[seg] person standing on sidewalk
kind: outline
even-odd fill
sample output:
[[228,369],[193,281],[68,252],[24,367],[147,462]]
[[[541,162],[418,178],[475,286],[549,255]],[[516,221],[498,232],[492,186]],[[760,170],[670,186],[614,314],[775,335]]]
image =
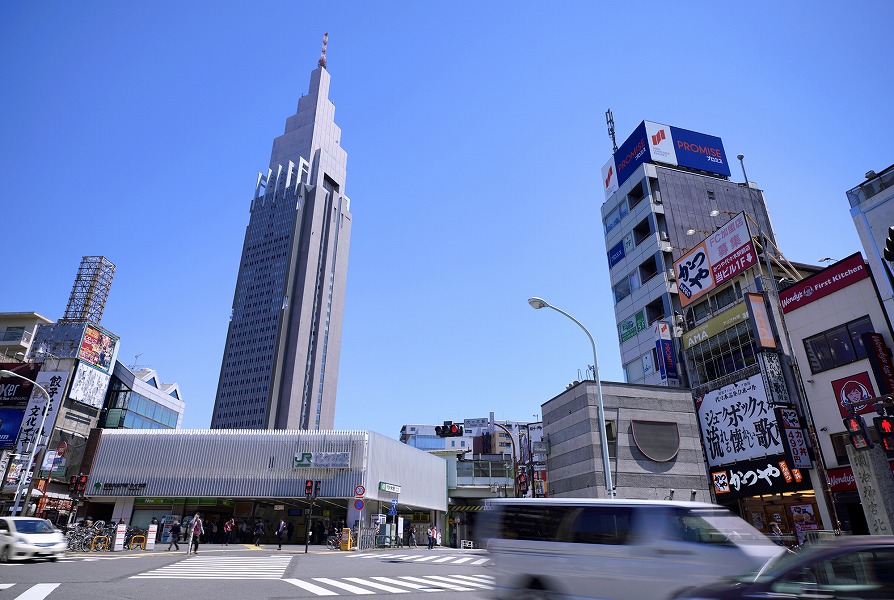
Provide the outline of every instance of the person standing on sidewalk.
[[286,537],[288,528],[285,520],[281,518],[279,525],[276,532],[278,544],[278,550],[281,550],[282,546],[282,540]]
[[201,537],[204,533],[203,523],[199,513],[197,512],[190,524],[190,537],[187,552],[188,555],[191,548],[193,554],[197,554]]
[[430,551],[434,547],[436,531],[433,524],[428,527],[428,548]]
[[170,551],[172,546],[174,547],[176,551],[179,551],[179,541],[181,533],[181,526],[179,521],[175,519],[169,531],[169,539],[170,541],[169,546],[166,551]]

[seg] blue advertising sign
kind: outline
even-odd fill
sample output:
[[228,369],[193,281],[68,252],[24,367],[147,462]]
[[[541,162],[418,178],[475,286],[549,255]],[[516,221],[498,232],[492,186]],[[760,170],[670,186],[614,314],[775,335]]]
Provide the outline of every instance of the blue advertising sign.
[[25,415],[25,410],[21,408],[0,408],[0,448],[7,448],[14,447],[18,435]]
[[661,342],[660,351],[663,357],[662,363],[664,372],[665,372],[668,379],[678,379],[678,374],[672,340],[663,339]]
[[622,185],[641,163],[651,160],[647,141],[647,137],[645,121],[643,121],[619,148],[614,155],[617,168],[618,186]]
[[663,340],[657,339],[655,343],[656,347],[656,351],[658,358],[658,362],[660,377],[663,382],[667,379],[667,372],[664,359],[664,355],[662,345]]
[[670,126],[677,163],[682,166],[728,176],[731,174],[721,138]]
[[611,268],[621,260],[625,257],[625,252],[623,240],[617,244],[609,250],[608,256],[609,268]]

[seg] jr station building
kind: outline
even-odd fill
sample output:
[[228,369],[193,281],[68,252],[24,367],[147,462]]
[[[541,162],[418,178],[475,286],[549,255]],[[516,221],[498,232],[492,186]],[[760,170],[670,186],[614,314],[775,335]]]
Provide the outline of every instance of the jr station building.
[[297,540],[303,542],[308,531],[328,530],[329,525],[368,528],[380,523],[424,526],[438,521],[447,510],[446,460],[370,431],[215,430],[95,430],[90,440],[95,451],[88,457],[89,473],[79,516],[124,522],[145,528],[154,517],[162,524],[200,512],[207,523],[222,524],[231,517],[251,531],[258,520],[265,522],[268,533],[283,519],[292,524]]

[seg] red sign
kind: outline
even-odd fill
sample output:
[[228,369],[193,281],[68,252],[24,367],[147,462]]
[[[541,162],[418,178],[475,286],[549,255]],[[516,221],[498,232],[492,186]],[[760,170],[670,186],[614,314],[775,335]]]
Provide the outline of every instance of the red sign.
[[[874,398],[875,393],[867,371],[830,382],[834,391],[834,396],[842,418],[849,416],[851,414],[849,404],[857,403]],[[872,404],[867,404],[854,413],[859,414],[875,411]]]
[[783,313],[787,313],[799,308],[869,277],[869,273],[861,254],[857,253],[813,275],[795,283],[790,287],[778,293]]
[[[831,492],[855,491],[857,490],[855,479],[851,467],[844,467],[840,468],[827,469],[827,477]],[[894,475],[894,461],[890,461],[889,465],[892,471],[892,475]]]
[[889,351],[881,334],[869,332],[862,334],[861,338],[867,350],[867,357],[870,361],[877,382],[881,388],[880,392],[885,394],[894,392],[894,366],[889,355]]

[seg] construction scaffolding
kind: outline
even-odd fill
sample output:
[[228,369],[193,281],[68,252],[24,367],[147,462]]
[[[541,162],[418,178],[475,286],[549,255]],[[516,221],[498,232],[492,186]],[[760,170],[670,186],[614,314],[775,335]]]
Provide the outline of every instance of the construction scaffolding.
[[91,322],[95,324],[100,324],[116,266],[103,256],[83,256],[64,315],[59,322]]

